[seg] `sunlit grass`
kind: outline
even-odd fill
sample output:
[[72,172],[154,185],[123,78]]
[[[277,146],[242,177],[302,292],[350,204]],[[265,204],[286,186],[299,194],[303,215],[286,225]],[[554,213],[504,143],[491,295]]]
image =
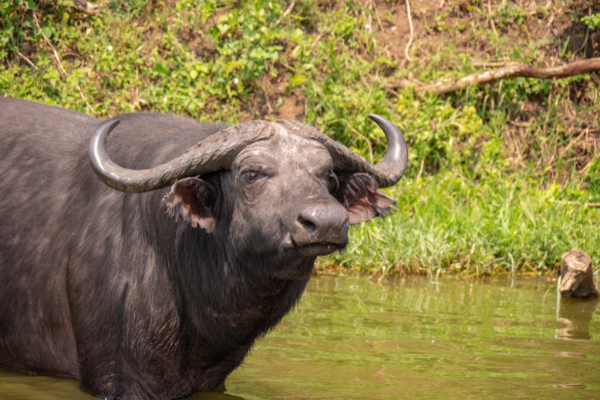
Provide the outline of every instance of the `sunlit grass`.
[[388,218],[358,225],[351,230],[350,244],[346,250],[322,260],[319,265],[323,270],[338,265],[365,271],[373,271],[379,268],[381,272],[411,272],[436,274],[438,270],[471,274],[485,274],[503,272],[545,273],[560,266],[560,257],[566,251],[580,249],[590,253],[595,265],[600,265],[600,209],[582,206],[587,200],[575,184],[563,189],[556,185],[543,189],[521,177],[512,176],[502,180],[475,183],[456,173],[444,173],[418,182],[408,180],[390,192],[399,202],[397,212]]

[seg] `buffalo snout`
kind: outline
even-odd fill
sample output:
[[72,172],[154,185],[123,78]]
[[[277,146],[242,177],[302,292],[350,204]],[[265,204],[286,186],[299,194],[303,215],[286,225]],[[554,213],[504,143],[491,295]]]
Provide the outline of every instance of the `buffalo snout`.
[[302,253],[309,256],[315,256],[328,254],[336,250],[344,248],[348,242],[348,212],[342,205],[336,202],[325,202],[312,204],[304,208],[298,213],[292,235],[293,241],[297,249]]

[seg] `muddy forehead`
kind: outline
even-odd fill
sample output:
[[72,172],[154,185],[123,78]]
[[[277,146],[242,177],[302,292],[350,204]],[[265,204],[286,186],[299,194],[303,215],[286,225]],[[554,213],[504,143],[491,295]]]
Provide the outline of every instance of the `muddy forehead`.
[[285,128],[277,125],[276,133],[271,139],[263,141],[252,143],[239,153],[234,162],[234,168],[241,165],[246,161],[259,159],[268,162],[269,159],[283,163],[290,161],[313,163],[323,165],[332,164],[332,160],[328,151],[324,145],[318,141],[300,136],[292,132],[288,132]]

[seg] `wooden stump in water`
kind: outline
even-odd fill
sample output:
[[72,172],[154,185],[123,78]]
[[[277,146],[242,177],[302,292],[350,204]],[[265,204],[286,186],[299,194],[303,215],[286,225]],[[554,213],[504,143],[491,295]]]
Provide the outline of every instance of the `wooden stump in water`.
[[592,261],[590,256],[582,250],[574,250],[563,254],[562,257],[561,278],[562,276],[561,284],[559,289],[563,299],[570,298],[597,298],[599,294],[594,284],[593,278]]

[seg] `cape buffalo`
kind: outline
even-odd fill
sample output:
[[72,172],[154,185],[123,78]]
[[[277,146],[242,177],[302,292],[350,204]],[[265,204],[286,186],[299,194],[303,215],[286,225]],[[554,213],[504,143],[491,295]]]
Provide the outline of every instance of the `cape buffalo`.
[[369,115],[387,135],[388,151],[382,162],[374,166],[312,127],[292,120],[244,122],[234,126],[204,125],[182,117],[150,113],[126,114],[107,122],[80,113],[16,99],[0,98],[0,365],[25,372],[77,377],[82,390],[107,399],[166,399],[215,388],[240,364],[256,339],[274,327],[299,299],[310,277],[316,257],[344,248],[348,241],[348,226],[387,214],[395,201],[375,189],[395,184],[402,177],[407,163],[406,143],[397,127],[383,117]]

